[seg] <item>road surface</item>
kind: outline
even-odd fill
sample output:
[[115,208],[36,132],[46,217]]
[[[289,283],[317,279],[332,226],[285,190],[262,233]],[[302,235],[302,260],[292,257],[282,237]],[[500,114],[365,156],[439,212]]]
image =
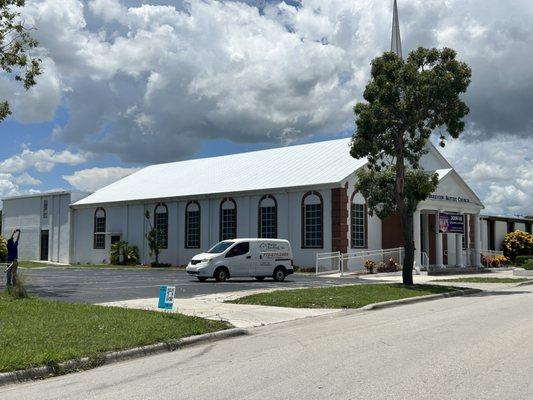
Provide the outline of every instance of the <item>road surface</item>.
[[102,367],[92,370],[45,380],[1,388],[0,395],[1,400],[42,399],[304,399],[499,399],[533,399],[533,287],[529,286],[466,297],[452,298],[375,311],[356,313],[351,311],[325,317],[319,317],[255,329],[251,335]]
[[[184,270],[146,269],[102,269],[49,267],[43,268],[19,269],[19,273],[23,276],[24,281],[30,292],[38,295],[39,297],[65,301],[98,303],[122,300],[159,297],[159,285],[169,285],[176,286],[176,298],[188,298],[198,295],[202,295],[267,288],[288,287],[305,287],[328,286],[339,284],[369,282],[359,280],[355,278],[350,279],[317,277],[310,274],[296,274],[288,276],[285,282],[274,282],[271,278],[259,283],[254,279],[231,279],[226,282],[218,283],[213,280],[205,282],[200,282],[194,277],[187,275]],[[0,286],[5,283],[5,277],[0,276]]]

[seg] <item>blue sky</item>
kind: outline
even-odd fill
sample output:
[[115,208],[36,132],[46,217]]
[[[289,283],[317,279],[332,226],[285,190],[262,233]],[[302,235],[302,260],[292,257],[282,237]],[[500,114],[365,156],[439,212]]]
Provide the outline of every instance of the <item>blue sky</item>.
[[[132,0],[29,0],[23,12],[25,21],[36,28],[33,35],[41,42],[37,54],[43,59],[44,71],[36,86],[26,93],[7,77],[0,77],[0,97],[9,100],[14,114],[0,125],[0,196],[62,188],[94,190],[147,164],[231,153],[349,136],[354,128],[352,106],[360,99],[369,74],[369,61],[390,46],[391,1],[365,0],[349,2],[339,0],[277,1],[150,1],[146,4]],[[480,197],[491,214],[532,214],[533,176],[533,117],[528,109],[533,102],[533,56],[529,48],[533,38],[533,4],[524,0],[512,0],[510,4],[492,0],[399,0],[404,53],[419,45],[454,48],[473,69],[473,82],[465,99],[472,110],[463,136],[442,151]]]

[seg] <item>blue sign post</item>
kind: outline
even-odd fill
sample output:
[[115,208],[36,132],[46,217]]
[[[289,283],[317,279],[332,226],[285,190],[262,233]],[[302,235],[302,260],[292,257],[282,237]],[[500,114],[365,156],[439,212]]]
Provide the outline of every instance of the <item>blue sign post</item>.
[[159,309],[170,310],[173,308],[174,299],[175,291],[175,287],[171,286],[161,285],[160,288],[158,307]]

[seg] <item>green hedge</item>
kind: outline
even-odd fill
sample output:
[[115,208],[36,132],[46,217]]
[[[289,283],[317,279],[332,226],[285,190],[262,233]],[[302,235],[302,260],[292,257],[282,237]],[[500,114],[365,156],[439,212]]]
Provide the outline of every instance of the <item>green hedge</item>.
[[517,266],[521,266],[527,262],[527,260],[533,260],[533,255],[524,255],[520,256],[517,256],[515,260],[515,262]]
[[5,239],[1,236],[0,237],[0,262],[5,262],[7,259],[7,250],[6,243]]
[[519,266],[527,270],[533,270],[533,258],[529,258],[521,265]]

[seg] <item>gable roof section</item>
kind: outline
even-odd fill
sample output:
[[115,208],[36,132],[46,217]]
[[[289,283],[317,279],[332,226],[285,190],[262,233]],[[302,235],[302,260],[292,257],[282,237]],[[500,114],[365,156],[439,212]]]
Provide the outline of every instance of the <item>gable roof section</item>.
[[166,198],[173,198],[253,191],[338,184],[358,169],[366,164],[366,159],[353,159],[349,153],[349,138],[341,139],[224,156],[183,161],[149,166],[99,190],[74,204],[74,206],[94,204]]
[[[476,194],[467,184],[459,174],[453,169],[447,169],[443,170],[439,170],[435,171],[439,174],[439,182],[442,182],[448,179],[454,179],[454,182],[470,196],[474,201],[474,203],[484,208],[484,205]],[[443,171],[447,171],[442,175],[442,171]]]

